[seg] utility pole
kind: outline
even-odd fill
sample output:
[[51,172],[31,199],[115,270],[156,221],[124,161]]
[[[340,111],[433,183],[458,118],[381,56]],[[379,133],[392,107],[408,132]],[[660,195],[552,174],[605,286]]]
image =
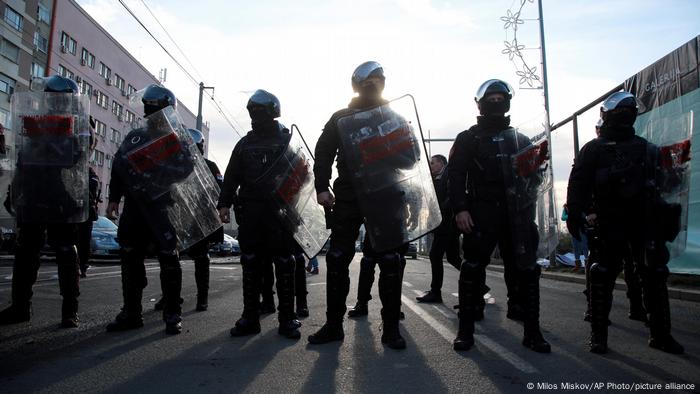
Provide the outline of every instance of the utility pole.
[[214,87],[206,87],[203,82],[200,82],[199,87],[199,94],[198,111],[196,121],[196,129],[200,130],[201,132],[202,128],[202,110],[203,94],[205,89],[210,89],[214,92]]

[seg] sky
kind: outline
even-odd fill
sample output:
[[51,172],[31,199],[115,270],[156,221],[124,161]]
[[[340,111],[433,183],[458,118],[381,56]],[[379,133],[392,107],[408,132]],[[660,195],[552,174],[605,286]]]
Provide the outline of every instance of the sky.
[[[411,94],[415,97],[423,131],[433,138],[453,138],[474,123],[478,113],[472,97],[482,81],[492,78],[507,80],[516,90],[511,105],[511,123],[530,136],[541,132],[544,121],[543,89],[525,89],[519,86],[522,63],[502,52],[516,35],[525,63],[542,78],[537,3],[532,0],[480,0],[458,1],[404,0],[251,1],[123,0],[195,79],[215,88],[214,96],[242,135],[249,130],[250,123],[245,106],[251,93],[260,87],[278,96],[282,106],[281,122],[288,126],[296,123],[312,148],[332,112],[345,107],[353,95],[349,76],[363,61],[372,60],[382,63],[386,77],[385,99]],[[542,0],[551,124],[555,124],[700,33],[700,0]],[[82,7],[156,76],[163,67],[168,69],[166,85],[195,113],[199,89],[116,0],[76,0]],[[209,156],[224,170],[239,136],[206,98],[202,116],[210,123]],[[565,202],[566,185],[573,158],[572,129],[570,125],[553,132],[553,159],[556,197],[560,206]],[[579,118],[581,145],[593,138],[598,107]],[[514,32],[501,18],[522,8],[522,22]],[[431,154],[447,154],[452,143],[436,142],[429,145]],[[188,58],[177,49],[145,6],[149,8]]]

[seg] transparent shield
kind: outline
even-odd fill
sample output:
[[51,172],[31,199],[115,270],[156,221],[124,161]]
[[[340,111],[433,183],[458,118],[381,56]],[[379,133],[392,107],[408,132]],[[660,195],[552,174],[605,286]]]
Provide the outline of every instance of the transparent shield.
[[[205,238],[222,226],[216,207],[220,190],[204,159],[194,143],[176,111],[170,106],[149,116],[142,121],[141,126],[127,135],[119,151],[121,162],[116,169],[128,185],[130,192],[140,204],[143,213],[157,236],[174,232],[177,238],[177,249],[184,250]],[[162,210],[153,208],[160,204],[166,204],[165,218]]]
[[436,228],[442,220],[433,184],[415,103],[412,97],[407,95],[375,108],[353,113],[339,119],[337,123],[345,161],[354,175],[352,180],[363,215],[371,244],[377,251],[388,250],[420,237]]
[[694,113],[691,111],[680,116],[657,118],[647,123],[643,132],[647,139],[659,147],[659,170],[657,174],[657,185],[662,198],[668,203],[679,203],[682,209],[681,214],[680,232],[673,242],[667,244],[671,258],[681,255],[686,248],[688,225],[688,213],[691,172],[691,142],[694,117]]
[[292,125],[290,140],[286,150],[265,175],[263,181],[269,183],[272,198],[277,208],[278,216],[290,233],[301,247],[306,255],[310,258],[318,254],[329,237],[331,232],[326,228],[324,209],[317,203],[314,184],[313,161],[311,153],[303,142],[297,125]]
[[556,208],[553,198],[553,173],[551,165],[551,158],[550,143],[545,132],[530,136],[518,130],[511,128],[502,132],[499,138],[499,149],[501,153],[503,168],[503,172],[510,216],[513,222],[511,226],[516,252],[525,250],[524,244],[529,242],[526,233],[522,233],[520,227],[522,221],[534,220],[537,225],[539,240],[537,247],[537,257],[548,257],[555,249],[558,242]]
[[12,95],[13,136],[9,139],[14,146],[8,146],[8,154],[16,169],[12,185],[12,201],[19,222],[65,223],[77,223],[87,220],[89,191],[88,180],[89,125],[88,118],[90,101],[88,97],[67,93],[21,92]]

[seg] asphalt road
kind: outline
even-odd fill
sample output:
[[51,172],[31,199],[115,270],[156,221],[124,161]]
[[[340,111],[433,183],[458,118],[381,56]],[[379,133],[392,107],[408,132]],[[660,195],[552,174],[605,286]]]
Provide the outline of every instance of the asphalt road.
[[[403,309],[407,317],[400,327],[409,347],[400,352],[381,345],[380,305],[375,281],[369,317],[345,322],[345,342],[310,346],[305,339],[323,324],[325,315],[325,262],[320,258],[321,275],[308,277],[311,316],[303,321],[302,340],[290,340],[277,335],[275,315],[263,317],[261,335],[232,339],[228,332],[242,311],[241,270],[237,260],[229,258],[212,265],[210,307],[207,312],[194,312],[195,290],[192,261],[183,262],[184,331],[178,336],[165,336],[163,324],[153,305],[160,294],[157,262],[148,261],[149,285],[144,293],[145,328],[121,333],[106,333],[104,327],[118,313],[122,298],[118,265],[95,265],[81,283],[80,328],[59,329],[60,303],[55,267],[50,261],[44,264],[34,291],[34,314],[32,322],[0,327],[0,393],[49,392],[53,393],[104,392],[190,393],[195,392],[315,393],[336,392],[403,393],[569,391],[699,391],[700,377],[700,304],[671,299],[674,337],[686,347],[686,355],[674,356],[647,347],[647,330],[643,324],[626,318],[627,301],[623,292],[616,291],[610,336],[610,353],[602,357],[587,352],[588,325],[582,320],[585,303],[582,285],[543,279],[541,283],[542,327],[554,351],[547,355],[533,353],[521,345],[522,325],[505,318],[505,287],[500,273],[488,271],[487,282],[491,289],[485,320],[477,325],[477,346],[467,352],[453,352],[451,343],[456,334],[457,270],[445,266],[444,305],[417,304],[414,299],[430,286],[430,265],[426,259],[409,260],[404,278]],[[0,266],[0,304],[9,303],[11,268]],[[352,286],[347,305],[355,304],[359,257],[351,266]],[[673,384],[689,385],[685,390],[675,390]]]

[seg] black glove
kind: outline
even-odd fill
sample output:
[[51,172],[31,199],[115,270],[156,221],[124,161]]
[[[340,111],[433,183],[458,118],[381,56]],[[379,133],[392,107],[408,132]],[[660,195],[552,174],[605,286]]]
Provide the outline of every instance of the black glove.
[[583,226],[583,218],[578,214],[572,214],[570,211],[568,218],[566,222],[568,230],[572,237],[578,241],[581,241],[581,230]]

